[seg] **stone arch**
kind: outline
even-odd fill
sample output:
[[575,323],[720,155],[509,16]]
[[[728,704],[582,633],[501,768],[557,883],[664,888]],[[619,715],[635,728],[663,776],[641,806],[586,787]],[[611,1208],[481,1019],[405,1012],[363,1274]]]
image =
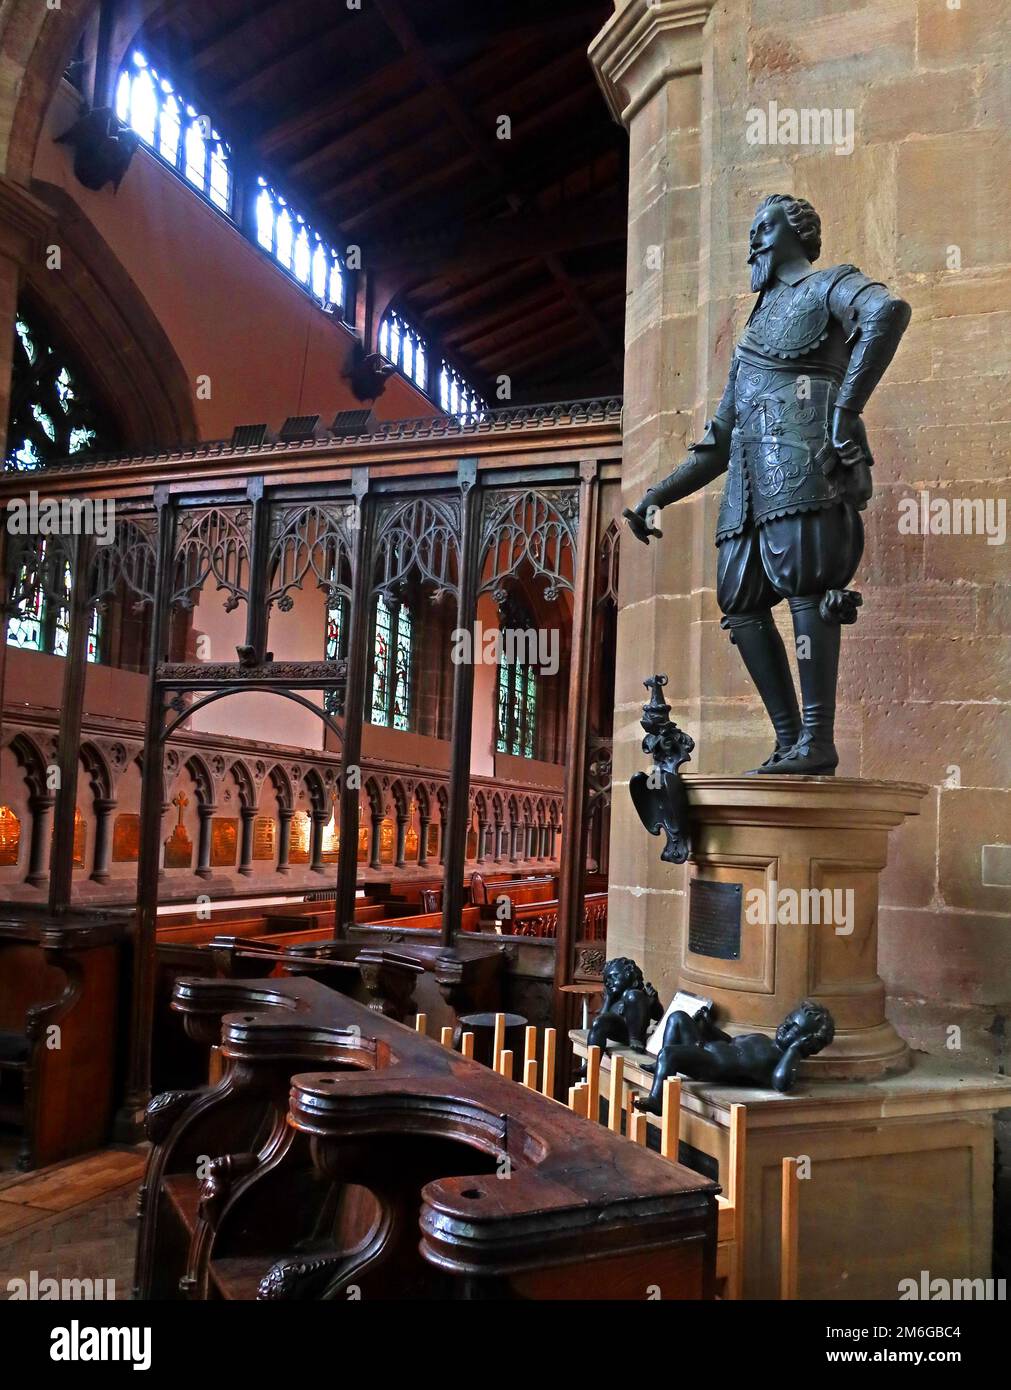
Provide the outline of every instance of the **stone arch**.
[[247,763],[242,758],[236,758],[229,766],[228,770],[234,779],[239,791],[241,807],[249,809],[256,809],[259,800],[257,788]]
[[322,812],[327,806],[328,799],[322,775],[316,767],[310,767],[304,774],[303,781],[310,800],[310,804],[313,811]]
[[113,780],[112,771],[104,752],[92,741],[83,741],[80,747],[80,759],[88,776],[93,797],[97,799],[108,799],[112,798]]
[[9,745],[18,765],[23,770],[31,797],[48,795],[46,765],[46,760],[37,742],[28,733],[20,732],[12,738]]
[[210,806],[215,804],[215,784],[209,766],[200,753],[191,753],[185,760],[184,767],[192,780],[199,800],[201,804]]
[[290,778],[286,770],[280,763],[276,763],[268,771],[267,776],[276,793],[279,807],[291,811],[294,807],[293,789]]

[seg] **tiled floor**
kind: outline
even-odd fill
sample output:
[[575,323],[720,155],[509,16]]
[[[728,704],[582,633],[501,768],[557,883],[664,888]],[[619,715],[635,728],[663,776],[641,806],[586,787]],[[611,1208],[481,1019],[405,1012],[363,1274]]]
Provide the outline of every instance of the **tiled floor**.
[[11,1173],[9,1166],[0,1171],[0,1300],[10,1297],[10,1280],[47,1279],[102,1280],[105,1291],[113,1280],[117,1299],[130,1298],[136,1231],[136,1192],[143,1173],[145,1154],[137,1150],[108,1150],[28,1174]]

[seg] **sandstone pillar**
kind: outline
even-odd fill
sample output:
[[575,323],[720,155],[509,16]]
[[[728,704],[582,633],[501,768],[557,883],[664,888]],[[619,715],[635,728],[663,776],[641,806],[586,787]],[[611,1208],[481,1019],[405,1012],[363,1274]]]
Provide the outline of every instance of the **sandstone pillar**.
[[[700,143],[704,30],[712,7],[708,0],[616,0],[615,13],[590,47],[590,58],[613,116],[627,129],[630,143],[628,255],[623,434],[623,504],[632,506],[644,489],[677,466],[706,414],[698,399]],[[684,898],[684,876],[659,862],[628,801],[627,778],[641,763],[639,718],[644,695],[641,682],[654,668],[672,673],[666,694],[678,724],[694,727],[698,704],[697,630],[703,499],[697,498],[671,507],[663,517],[664,540],[647,548],[623,534],[618,622],[614,730],[614,812],[611,825],[608,954],[634,956],[662,993],[676,978],[679,962],[678,930]]]

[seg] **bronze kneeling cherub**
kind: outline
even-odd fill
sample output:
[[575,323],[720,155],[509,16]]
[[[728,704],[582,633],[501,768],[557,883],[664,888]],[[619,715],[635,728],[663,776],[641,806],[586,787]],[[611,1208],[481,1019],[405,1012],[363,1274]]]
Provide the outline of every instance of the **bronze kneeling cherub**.
[[786,1017],[772,1039],[760,1032],[732,1037],[714,1026],[708,1012],[697,1018],[678,1010],[667,1021],[650,1094],[636,1098],[636,1108],[656,1114],[661,1114],[664,1079],[677,1074],[702,1081],[751,1085],[787,1092],[792,1088],[800,1059],[816,1055],[834,1038],[834,1020],[827,1009],[807,999]]

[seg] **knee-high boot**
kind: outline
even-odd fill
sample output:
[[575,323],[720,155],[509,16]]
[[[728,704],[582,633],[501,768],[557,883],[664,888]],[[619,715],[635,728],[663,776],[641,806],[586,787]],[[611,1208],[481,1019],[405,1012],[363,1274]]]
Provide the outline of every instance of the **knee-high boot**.
[[838,621],[826,621],[820,610],[822,595],[789,599],[797,642],[799,675],[802,699],[803,730],[795,746],[781,757],[769,771],[788,774],[833,775],[838,764],[838,755],[834,742],[834,728],[841,631]]
[[721,625],[729,630],[732,642],[737,647],[767,711],[776,735],[776,749],[757,772],[769,770],[781,755],[793,747],[801,731],[800,711],[785,646],[769,609],[756,613],[726,616]]

